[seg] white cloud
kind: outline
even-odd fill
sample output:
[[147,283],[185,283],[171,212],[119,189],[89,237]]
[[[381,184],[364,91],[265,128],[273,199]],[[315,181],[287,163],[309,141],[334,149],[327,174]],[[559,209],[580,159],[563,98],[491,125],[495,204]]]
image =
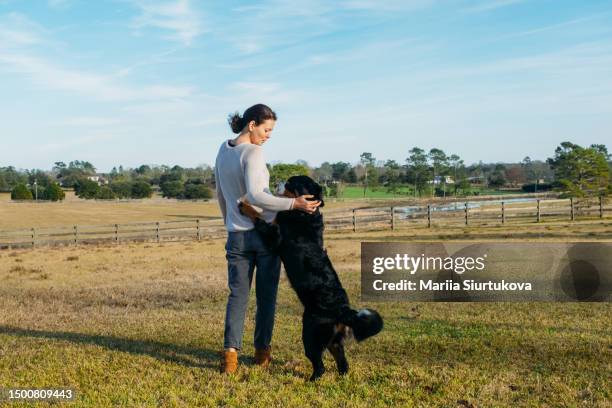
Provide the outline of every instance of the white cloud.
[[570,20],[554,24],[531,29],[502,36],[498,37],[497,40],[513,38],[527,36],[544,32],[553,31],[566,28],[566,27],[593,21],[599,18],[601,16],[595,15],[593,16],[583,17]]
[[189,0],[178,0],[169,2],[165,2],[141,0],[134,0],[133,4],[140,9],[141,14],[134,19],[133,23],[133,27],[137,29],[151,27],[171,32],[166,38],[177,41],[186,46],[190,46],[195,39],[204,32],[200,14],[194,10]]
[[[275,47],[298,43],[319,34],[332,31],[335,27],[331,14],[336,10],[329,2],[318,0],[304,0],[299,2],[284,0],[268,0],[256,6],[249,6],[234,8],[230,19],[219,24],[215,34],[219,37],[226,40],[243,54],[252,54],[269,50]],[[262,22],[259,24],[253,22]]]
[[68,5],[71,0],[48,0],[47,4],[48,2],[49,7],[54,8],[60,8],[65,6]]
[[82,146],[96,144],[103,142],[109,142],[117,137],[116,136],[108,133],[101,133],[99,134],[94,134],[80,137],[68,138],[60,141],[54,140],[53,142],[38,144],[34,146],[34,150],[40,153],[64,153],[71,150],[78,149]]
[[119,119],[110,117],[83,116],[77,117],[71,117],[60,120],[51,124],[51,125],[65,127],[63,126],[72,127],[101,127],[119,124],[119,123],[123,122]]
[[61,67],[54,64],[42,58],[19,52],[4,51],[0,50],[0,62],[4,64],[3,70],[28,76],[43,89],[73,92],[105,101],[154,100],[161,99],[184,98],[192,95],[192,88],[181,86],[155,85],[136,87],[117,83],[112,77],[94,73]]
[[45,29],[25,16],[19,13],[12,12],[5,15],[0,16],[0,49],[7,48],[18,48],[32,46],[44,42],[43,40],[48,34]]
[[247,92],[257,94],[264,94],[276,92],[278,91],[280,87],[278,83],[272,83],[250,82],[236,82],[229,86],[230,90],[241,92]]
[[386,12],[401,11],[414,10],[424,8],[430,6],[436,2],[436,0],[379,0],[351,0],[340,3],[340,6],[344,8],[351,9],[371,11],[382,11]]
[[493,0],[484,2],[472,7],[463,10],[469,13],[473,13],[486,12],[500,8],[511,6],[516,4],[525,2],[525,0]]

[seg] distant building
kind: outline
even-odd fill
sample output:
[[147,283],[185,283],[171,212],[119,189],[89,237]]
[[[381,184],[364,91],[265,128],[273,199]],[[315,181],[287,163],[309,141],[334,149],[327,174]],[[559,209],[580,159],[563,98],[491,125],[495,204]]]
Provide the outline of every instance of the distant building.
[[105,185],[109,183],[108,179],[106,178],[104,174],[94,174],[96,175],[87,176],[87,179],[95,182],[100,186]]
[[485,184],[485,177],[483,176],[471,176],[473,177],[468,177],[467,179],[470,184],[476,185],[480,185]]
[[[453,177],[449,176],[446,176],[445,179],[441,176],[436,176],[433,181],[434,186],[435,185],[448,184],[453,184],[455,183]],[[432,184],[432,182],[430,179],[427,183]]]

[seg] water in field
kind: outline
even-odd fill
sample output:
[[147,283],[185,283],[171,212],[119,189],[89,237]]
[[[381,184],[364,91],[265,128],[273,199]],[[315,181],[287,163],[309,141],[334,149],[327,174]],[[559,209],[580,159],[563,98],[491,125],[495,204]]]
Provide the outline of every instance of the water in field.
[[[479,208],[483,206],[497,205],[501,206],[502,201],[506,204],[514,203],[535,202],[538,198],[525,197],[521,198],[515,198],[494,200],[472,201],[467,201],[467,205],[468,209]],[[447,204],[431,205],[431,212],[437,212],[441,211],[445,212],[462,211],[466,210],[465,209],[466,201],[461,202],[456,202]],[[427,212],[427,206],[413,206],[409,207],[395,208],[399,218],[409,218],[413,215],[419,213]]]

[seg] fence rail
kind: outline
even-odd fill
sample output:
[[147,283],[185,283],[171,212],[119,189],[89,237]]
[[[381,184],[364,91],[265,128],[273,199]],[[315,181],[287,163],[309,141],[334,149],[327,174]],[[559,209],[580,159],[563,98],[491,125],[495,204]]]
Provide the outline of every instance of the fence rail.
[[[431,204],[403,207],[362,208],[349,210],[333,210],[325,212],[325,225],[327,231],[351,231],[393,229],[419,226],[423,227],[472,225],[485,226],[494,224],[529,223],[585,219],[600,219],[612,217],[612,201],[608,198],[600,197],[593,199],[532,199],[500,201],[473,201],[446,203],[438,202]],[[45,245],[72,245],[102,243],[117,243],[141,241],[163,242],[187,240],[198,240],[224,237],[226,233],[221,219],[205,220],[193,219],[153,222],[138,222],[119,224],[87,225],[76,225],[57,227],[27,228],[0,231],[0,249],[44,246]]]

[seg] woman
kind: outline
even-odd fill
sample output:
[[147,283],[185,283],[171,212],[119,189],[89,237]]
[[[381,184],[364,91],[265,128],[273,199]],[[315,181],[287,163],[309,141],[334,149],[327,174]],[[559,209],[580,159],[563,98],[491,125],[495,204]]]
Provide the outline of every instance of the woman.
[[245,316],[253,273],[256,267],[256,290],[257,306],[254,339],[256,364],[267,367],[271,360],[271,342],[274,320],[276,297],[280,273],[280,258],[266,248],[254,228],[253,224],[249,218],[240,214],[238,207],[239,200],[244,197],[253,205],[263,209],[262,216],[266,221],[271,222],[278,211],[297,209],[312,213],[318,206],[320,201],[306,201],[313,196],[301,196],[296,198],[276,197],[269,191],[269,174],[264,159],[262,146],[270,137],[275,125],[277,116],[267,105],[257,104],[246,110],[242,117],[237,113],[230,115],[228,120],[233,132],[239,135],[236,138],[224,141],[219,150],[215,165],[215,177],[218,200],[228,234],[227,242],[225,247],[228,264],[228,284],[230,291],[226,308],[223,359],[223,372],[232,373],[236,371],[238,363],[238,352],[241,348]]

